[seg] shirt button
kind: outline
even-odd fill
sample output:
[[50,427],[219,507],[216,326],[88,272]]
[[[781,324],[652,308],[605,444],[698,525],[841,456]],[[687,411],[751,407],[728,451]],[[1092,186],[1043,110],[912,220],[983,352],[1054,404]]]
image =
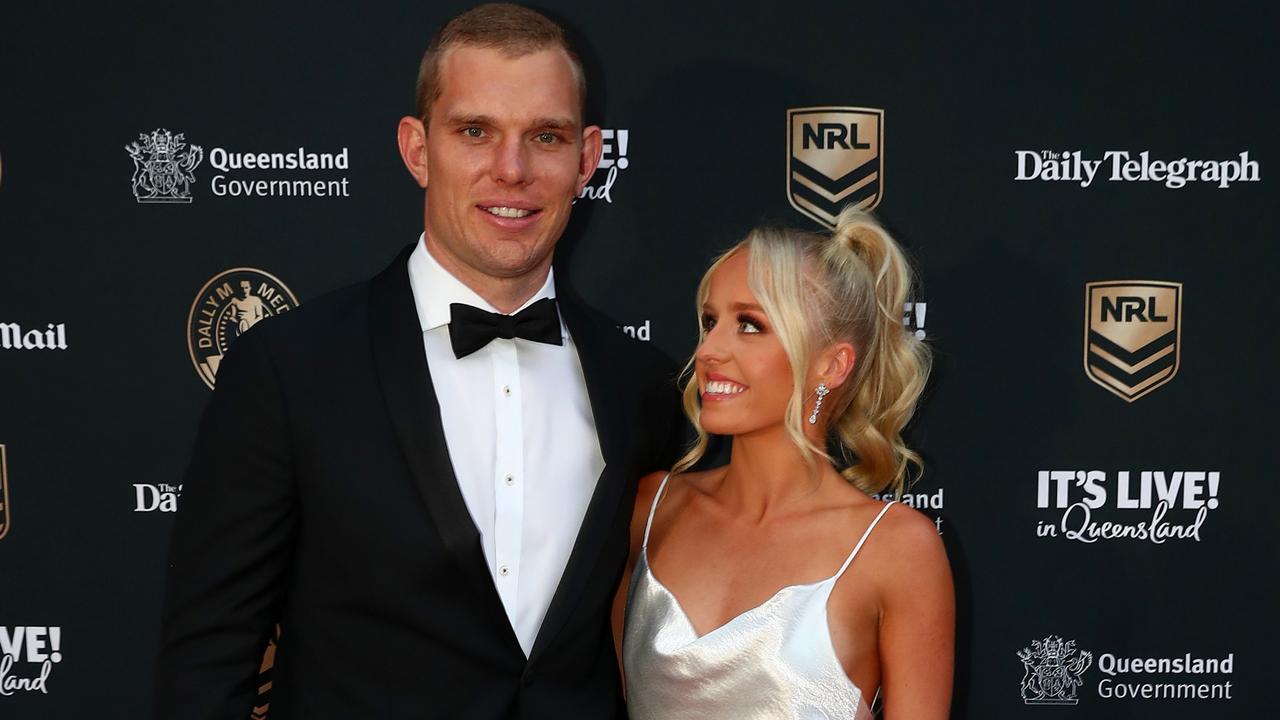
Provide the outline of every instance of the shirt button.
[[511,396],[511,390],[510,386],[504,386],[503,388],[503,392],[504,396],[509,397]]
[[499,575],[504,577],[510,575],[510,570],[507,565],[503,565],[498,568]]
[[513,486],[515,482],[514,476],[509,474],[505,476],[504,481],[507,486]]

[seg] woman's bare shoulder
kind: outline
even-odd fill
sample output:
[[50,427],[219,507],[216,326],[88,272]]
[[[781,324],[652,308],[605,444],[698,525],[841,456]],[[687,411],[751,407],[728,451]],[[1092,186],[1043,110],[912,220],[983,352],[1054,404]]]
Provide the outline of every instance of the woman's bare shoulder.
[[943,543],[933,519],[913,508],[897,503],[886,511],[868,541],[866,549],[868,569],[878,578],[885,598],[900,598],[922,593],[926,596],[951,592],[951,579],[950,566]]

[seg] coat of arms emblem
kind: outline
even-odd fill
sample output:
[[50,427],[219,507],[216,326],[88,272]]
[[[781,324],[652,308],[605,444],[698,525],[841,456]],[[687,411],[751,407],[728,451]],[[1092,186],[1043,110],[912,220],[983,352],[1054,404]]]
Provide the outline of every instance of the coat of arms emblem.
[[1082,675],[1092,663],[1092,653],[1082,650],[1077,653],[1075,641],[1064,641],[1061,637],[1055,635],[1039,640],[1034,640],[1029,648],[1025,648],[1016,654],[1024,666],[1024,675],[1021,685],[1021,693],[1026,705],[1076,705],[1078,701],[1077,692],[1083,681]]
[[788,157],[787,176],[788,200],[795,209],[831,229],[843,206],[852,205],[864,210],[872,210],[881,200],[883,185],[883,159],[884,113],[882,109],[854,107],[806,107],[787,110]]
[[132,180],[132,189],[138,203],[191,203],[190,185],[195,182],[194,170],[203,160],[203,151],[200,146],[187,144],[183,133],[173,134],[165,128],[153,130],[150,134],[140,133],[138,140],[124,147],[134,161],[135,168]]

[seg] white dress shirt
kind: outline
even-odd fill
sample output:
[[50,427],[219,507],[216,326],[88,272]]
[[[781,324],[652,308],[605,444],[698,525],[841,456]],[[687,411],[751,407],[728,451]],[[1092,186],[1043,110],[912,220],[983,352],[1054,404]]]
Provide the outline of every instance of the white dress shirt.
[[[423,333],[428,366],[439,404],[448,450],[461,492],[482,540],[483,551],[499,595],[521,646],[528,657],[567,562],[604,462],[576,348],[561,319],[561,347],[519,339],[495,339],[482,349],[459,360],[453,353],[448,328],[451,303],[464,303],[493,313],[497,310],[443,268],[428,251],[421,237],[408,262],[410,283]],[[520,309],[555,294],[554,277],[550,272],[545,283]]]

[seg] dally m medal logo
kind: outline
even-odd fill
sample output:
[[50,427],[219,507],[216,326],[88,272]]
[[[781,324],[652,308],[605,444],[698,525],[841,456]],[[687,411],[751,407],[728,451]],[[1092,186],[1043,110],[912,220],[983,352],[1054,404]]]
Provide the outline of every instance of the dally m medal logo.
[[833,228],[840,210],[848,204],[867,211],[877,206],[882,198],[884,118],[884,109],[847,107],[809,107],[788,109],[787,128],[789,148],[786,171],[788,200],[796,210],[829,228]]
[[289,288],[275,276],[258,269],[242,267],[224,271],[209,280],[195,297],[188,317],[188,336],[189,352],[196,371],[212,390],[221,360],[233,342],[260,321],[295,308],[299,303]]
[[7,479],[7,462],[5,445],[0,444],[0,540],[6,535],[10,526],[10,512]]
[[148,134],[139,134],[138,140],[125,146],[135,165],[132,181],[132,190],[138,203],[191,203],[190,187],[195,181],[194,170],[203,160],[203,149],[199,146],[186,144],[182,132],[175,135],[166,129],[160,128]]
[[1180,346],[1181,283],[1133,280],[1086,283],[1086,313],[1084,351],[1085,372],[1091,380],[1130,403],[1168,382],[1176,375],[1179,366]]
[[1081,651],[1077,654],[1075,641],[1063,641],[1061,637],[1055,635],[1032,641],[1031,646],[1016,653],[1024,667],[1024,675],[1021,685],[1021,694],[1026,705],[1078,705],[1077,691],[1082,684],[1082,675],[1092,663],[1092,654],[1088,651]]

